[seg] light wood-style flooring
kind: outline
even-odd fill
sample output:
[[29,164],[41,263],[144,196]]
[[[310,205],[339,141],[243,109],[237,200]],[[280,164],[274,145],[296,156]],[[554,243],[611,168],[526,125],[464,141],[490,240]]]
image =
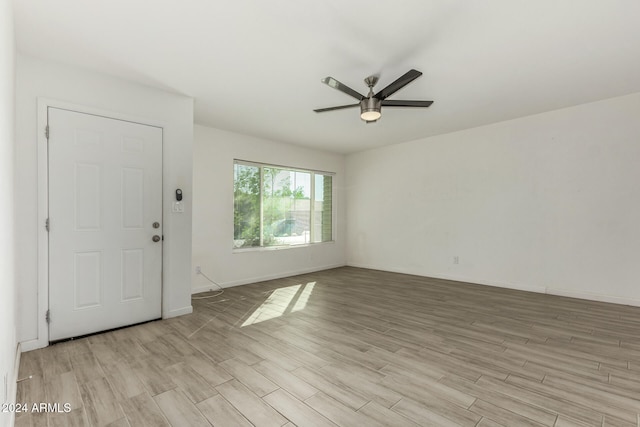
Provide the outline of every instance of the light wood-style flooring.
[[602,303],[384,272],[347,267],[231,288],[217,298],[194,299],[194,314],[78,339],[21,355],[20,378],[33,377],[18,383],[18,402],[70,403],[71,413],[18,413],[15,425],[22,426],[346,426],[638,426],[640,409],[640,308]]

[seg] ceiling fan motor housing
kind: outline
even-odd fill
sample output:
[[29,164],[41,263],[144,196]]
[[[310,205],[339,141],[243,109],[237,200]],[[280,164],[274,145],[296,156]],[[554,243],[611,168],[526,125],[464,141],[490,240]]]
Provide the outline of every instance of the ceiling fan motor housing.
[[381,115],[381,100],[372,96],[371,96],[360,101],[361,115],[361,119],[366,122],[375,121],[379,119]]

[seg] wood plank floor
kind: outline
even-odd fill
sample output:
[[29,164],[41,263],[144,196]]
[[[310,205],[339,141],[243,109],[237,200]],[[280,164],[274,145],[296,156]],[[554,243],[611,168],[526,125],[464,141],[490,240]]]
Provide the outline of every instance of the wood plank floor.
[[348,267],[227,289],[220,297],[193,300],[194,314],[158,321],[58,344],[21,355],[20,378],[33,377],[18,383],[18,402],[70,403],[71,413],[17,413],[16,426],[349,426],[639,426],[640,412],[640,308],[602,303]]

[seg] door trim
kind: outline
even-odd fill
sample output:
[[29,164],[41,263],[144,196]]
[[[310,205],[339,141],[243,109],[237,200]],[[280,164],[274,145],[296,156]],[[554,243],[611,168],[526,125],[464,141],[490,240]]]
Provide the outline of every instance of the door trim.
[[[37,187],[37,234],[38,238],[37,265],[37,339],[22,342],[22,350],[26,351],[49,346],[49,331],[46,317],[49,306],[49,262],[48,258],[49,236],[45,226],[49,208],[48,203],[49,194],[48,187],[48,152],[45,131],[48,121],[48,107],[56,108],[113,119],[126,121],[161,128],[163,132],[163,145],[164,147],[164,132],[165,124],[156,120],[67,102],[54,99],[38,97],[37,102],[37,168],[38,172]],[[161,314],[164,319],[166,314],[164,304],[167,299],[168,287],[163,285],[166,283],[167,261],[164,255],[169,251],[163,251],[162,268]],[[164,180],[166,168],[165,151],[163,147],[162,163],[163,189],[162,189],[164,195]],[[163,222],[164,224],[165,209],[163,200]]]

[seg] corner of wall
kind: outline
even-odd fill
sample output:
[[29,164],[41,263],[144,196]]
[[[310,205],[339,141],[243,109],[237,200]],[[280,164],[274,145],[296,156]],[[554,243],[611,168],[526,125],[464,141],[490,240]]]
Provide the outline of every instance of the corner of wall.
[[[16,331],[17,294],[17,282],[15,272],[15,213],[13,208],[15,204],[15,138],[15,43],[12,4],[10,0],[0,0],[0,191],[8,202],[8,208],[0,211],[0,271],[0,404],[16,402],[16,384],[20,357]],[[0,411],[0,427],[14,425],[14,413]]]

